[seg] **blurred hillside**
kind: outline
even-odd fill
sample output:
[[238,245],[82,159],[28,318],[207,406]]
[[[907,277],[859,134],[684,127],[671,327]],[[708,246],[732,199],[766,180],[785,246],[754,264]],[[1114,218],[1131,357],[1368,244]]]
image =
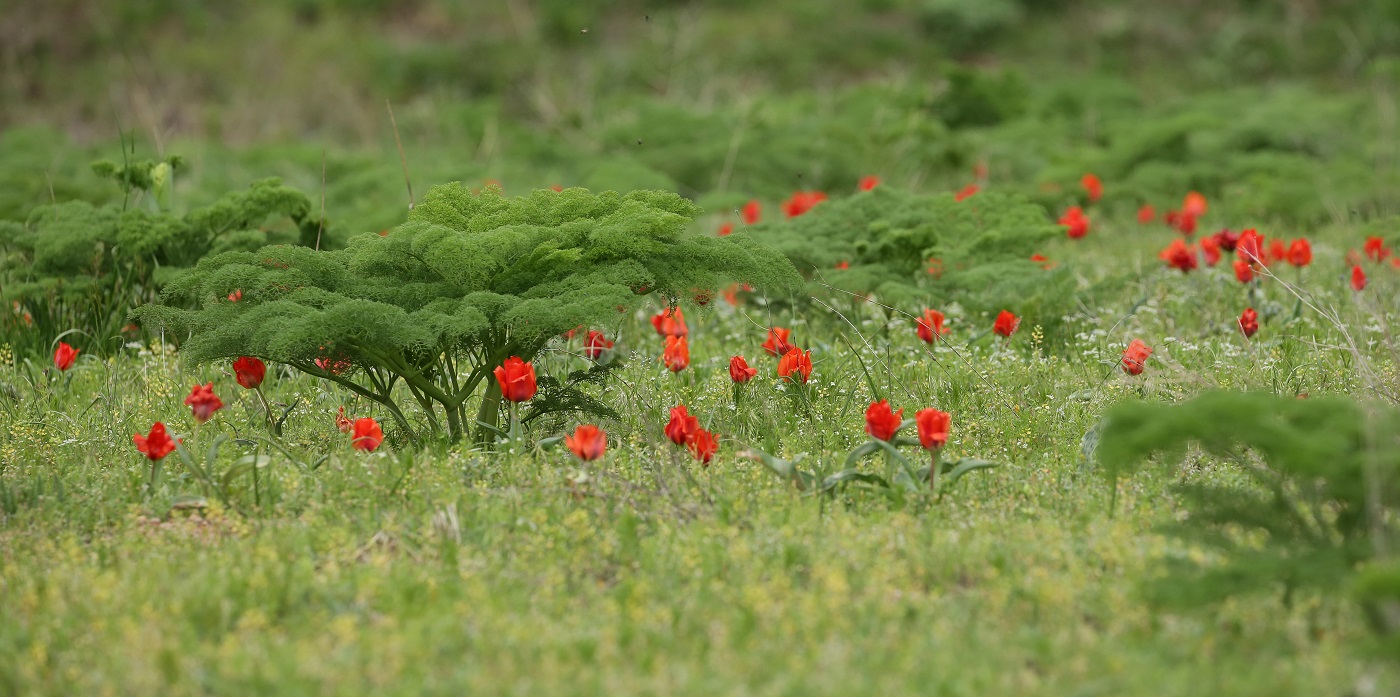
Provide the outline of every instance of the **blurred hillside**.
[[240,0],[6,0],[0,20],[0,126],[46,124],[85,140],[112,139],[122,127],[154,139],[210,137],[229,144],[320,135],[342,144],[381,142],[385,98],[400,106],[403,121],[438,120],[455,105],[497,102],[503,116],[568,133],[598,120],[599,98],[633,94],[688,105],[726,104],[774,93],[816,90],[870,80],[934,80],[948,61],[977,66],[1014,66],[1029,78],[1102,73],[1167,93],[1304,77],[1328,84],[1365,79],[1380,59],[1400,47],[1400,0],[766,0],[589,0]]

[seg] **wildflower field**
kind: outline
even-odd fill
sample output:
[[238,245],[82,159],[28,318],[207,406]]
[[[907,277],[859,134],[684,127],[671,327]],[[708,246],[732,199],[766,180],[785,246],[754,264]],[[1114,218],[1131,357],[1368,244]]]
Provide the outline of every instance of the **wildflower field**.
[[1400,76],[1400,3],[1099,0],[445,1],[17,2],[0,15],[0,606],[0,695],[254,694],[769,695],[1397,695],[1400,686]]

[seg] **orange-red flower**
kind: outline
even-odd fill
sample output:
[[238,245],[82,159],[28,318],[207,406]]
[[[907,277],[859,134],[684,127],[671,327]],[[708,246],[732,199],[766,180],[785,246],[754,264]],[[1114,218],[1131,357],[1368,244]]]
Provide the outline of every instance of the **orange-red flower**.
[[937,449],[946,444],[950,433],[951,419],[950,413],[931,408],[926,408],[916,412],[915,417],[920,443],[924,449]]
[[869,191],[871,190],[880,184],[880,177],[873,175],[869,175],[862,178],[859,183],[859,189],[863,191]]
[[805,352],[794,346],[780,359],[777,369],[777,374],[784,379],[804,384],[808,382],[813,367],[811,361],[811,350]]
[[1137,220],[1139,224],[1145,225],[1150,223],[1154,220],[1156,215],[1154,207],[1150,204],[1144,204],[1139,209],[1137,213]]
[[1252,281],[1254,277],[1254,271],[1252,266],[1247,262],[1237,259],[1233,264],[1234,271],[1237,279],[1242,283],[1248,283]]
[[1365,256],[1373,261],[1380,262],[1391,255],[1391,250],[1386,247],[1384,239],[1377,236],[1371,236],[1366,239],[1363,248]]
[[598,360],[606,350],[613,348],[614,342],[608,340],[604,334],[596,330],[590,330],[587,334],[584,343],[584,356],[591,360]]
[[1205,196],[1195,191],[1190,191],[1184,198],[1181,210],[1183,213],[1197,218],[1202,216],[1208,211],[1208,203]]
[[1203,256],[1207,265],[1213,267],[1221,260],[1221,254],[1218,239],[1214,236],[1206,236],[1201,239],[1200,244]]
[[759,222],[761,214],[761,208],[760,203],[756,200],[750,200],[741,208],[741,216],[746,225],[752,225]]
[[965,186],[957,192],[955,194],[955,201],[960,202],[965,200],[977,194],[980,190],[980,187],[974,183]]
[[756,376],[757,369],[750,367],[743,356],[732,356],[729,366],[729,373],[733,382],[739,384],[746,383]]
[[661,360],[670,371],[678,373],[688,367],[690,361],[687,338],[683,336],[668,336]]
[[353,428],[353,424],[349,418],[345,415],[345,410],[344,406],[340,406],[335,421],[338,430],[343,433],[350,433]]
[[1153,349],[1145,344],[1141,339],[1134,339],[1124,351],[1121,363],[1124,372],[1130,375],[1138,375],[1143,372],[1146,360],[1153,353]]
[[697,428],[687,443],[689,449],[693,457],[707,467],[718,450],[718,441],[710,431],[703,429]]
[[783,356],[793,347],[789,340],[790,334],[790,329],[779,327],[773,327],[768,330],[768,335],[763,347],[767,353],[773,356]]
[[1179,269],[1184,273],[1188,273],[1198,267],[1198,261],[1194,246],[1188,246],[1182,239],[1177,238],[1165,249],[1159,253],[1159,257],[1170,267]]
[[884,441],[890,441],[894,436],[902,423],[902,409],[896,412],[892,411],[887,399],[876,402],[872,402],[868,408],[865,416],[866,422],[866,432],[873,438]]
[[577,427],[573,435],[564,435],[565,444],[573,454],[581,460],[586,462],[598,459],[605,453],[607,444],[606,433],[595,425],[589,424],[582,424]]
[[809,211],[819,203],[827,199],[826,193],[818,191],[797,191],[782,205],[787,218],[799,217]]
[[1091,173],[1085,173],[1081,179],[1081,185],[1085,189],[1089,202],[1092,203],[1099,201],[1103,193],[1103,186],[1099,177]]
[[651,322],[656,332],[662,336],[684,336],[688,334],[688,329],[682,312],[679,307],[669,307],[651,318]]
[[202,385],[194,385],[191,392],[184,400],[184,404],[191,407],[196,422],[202,424],[211,418],[213,413],[225,406],[212,389],[213,382]]
[[835,265],[835,269],[840,270],[844,270],[849,269],[850,265],[848,261],[842,260]]
[[939,311],[929,309],[925,309],[922,316],[917,321],[917,333],[920,339],[927,343],[932,344],[937,336],[947,335],[951,330],[943,326],[945,315]]
[[243,296],[243,292],[239,289],[235,289],[234,291],[228,294],[227,299],[231,302],[240,302]]
[[1351,285],[1354,290],[1359,291],[1364,290],[1367,284],[1367,277],[1363,270],[1360,266],[1354,266],[1352,270],[1351,279]]
[[524,361],[517,356],[511,356],[502,365],[495,368],[493,372],[497,380],[503,397],[512,402],[521,402],[529,400],[536,394],[537,388],[536,375],[532,364]]
[[728,236],[732,234],[734,230],[734,224],[731,222],[723,222],[718,231],[718,236]]
[[1310,243],[1306,238],[1301,238],[1293,241],[1290,245],[1287,252],[1287,259],[1290,264],[1297,267],[1301,267],[1309,265],[1312,259],[1312,252]]
[[259,387],[265,378],[266,366],[261,360],[255,357],[243,356],[233,360],[232,366],[237,383],[247,389],[255,389]]
[[1009,337],[1015,332],[1019,325],[1020,319],[1012,313],[1002,309],[995,320],[993,328],[994,333],[1004,337]]
[[176,450],[176,441],[168,435],[165,425],[159,421],[154,423],[148,435],[144,436],[139,434],[133,435],[133,441],[138,451],[144,454],[152,461],[160,460]]
[[942,260],[938,258],[929,258],[926,263],[927,263],[926,272],[930,275],[936,278],[940,278],[944,270],[944,265]]
[[367,452],[371,452],[379,447],[384,438],[381,426],[374,418],[363,417],[355,420],[353,426],[352,445],[355,449]]
[[1239,326],[1246,339],[1251,337],[1259,330],[1258,317],[1257,312],[1252,308],[1246,308],[1242,313],[1238,321]]
[[1041,266],[1042,269],[1048,270],[1054,268],[1057,264],[1057,262],[1051,260],[1041,254],[1037,253],[1030,257],[1031,261]]
[[686,444],[699,427],[698,418],[689,414],[685,405],[678,405],[670,410],[670,420],[664,428],[664,432],[667,438],[675,444],[680,445]]
[[57,347],[54,354],[54,365],[60,371],[66,371],[70,369],[74,363],[78,354],[81,349],[76,349],[65,342],[60,342]]
[[1236,244],[1236,254],[1239,259],[1248,263],[1257,268],[1267,265],[1268,260],[1266,255],[1264,238],[1254,229],[1247,229],[1242,231]]
[[1065,227],[1067,236],[1072,239],[1079,239],[1084,237],[1088,232],[1090,228],[1090,221],[1083,213],[1082,208],[1078,206],[1070,206],[1059,219],[1058,222],[1061,226]]

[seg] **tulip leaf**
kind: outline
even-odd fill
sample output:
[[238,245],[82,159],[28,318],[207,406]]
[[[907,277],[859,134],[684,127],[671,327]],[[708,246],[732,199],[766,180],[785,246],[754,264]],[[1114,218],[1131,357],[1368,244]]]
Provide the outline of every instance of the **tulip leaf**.
[[962,458],[958,460],[943,463],[942,483],[946,486],[951,487],[964,475],[972,471],[980,469],[986,469],[998,466],[998,463],[977,459],[967,458]]
[[829,491],[844,483],[852,481],[875,485],[887,489],[891,486],[885,479],[877,475],[862,472],[852,469],[845,469],[825,477],[822,481],[820,489],[824,491]]

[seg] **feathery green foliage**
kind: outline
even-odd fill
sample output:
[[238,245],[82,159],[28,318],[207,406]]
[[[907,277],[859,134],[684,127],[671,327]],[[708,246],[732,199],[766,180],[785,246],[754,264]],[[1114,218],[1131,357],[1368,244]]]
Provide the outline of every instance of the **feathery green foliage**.
[[[969,312],[994,312],[1008,308],[1018,313],[1034,313],[1048,324],[1063,314],[1059,306],[1069,301],[1072,278],[1065,269],[1044,270],[1029,258],[1062,233],[1043,209],[1019,196],[984,192],[960,202],[951,194],[917,194],[884,185],[845,199],[824,202],[799,217],[757,227],[754,233],[784,253],[810,279],[809,291],[818,297],[829,296],[826,286],[860,296],[871,296],[886,304],[910,308],[961,303]],[[835,269],[843,261],[850,267]]]
[[[174,271],[192,266],[206,254],[258,248],[276,242],[315,245],[321,222],[311,215],[309,198],[271,178],[255,182],[245,190],[229,193],[212,204],[179,215],[168,211],[165,202],[173,174],[182,164],[178,157],[159,162],[147,160],[121,166],[105,161],[94,164],[93,171],[116,182],[129,196],[125,203],[96,206],[77,199],[35,207],[23,223],[0,223],[0,301],[19,309],[4,320],[15,327],[16,349],[22,353],[42,353],[58,335],[76,327],[93,331],[94,349],[121,335],[129,310],[156,298],[161,285]],[[273,220],[288,221],[290,225],[268,226]]]
[[[340,384],[387,407],[411,440],[417,437],[394,389],[401,381],[420,407],[428,432],[458,438],[468,430],[467,402],[479,399],[476,420],[483,436],[497,425],[501,392],[490,372],[512,355],[530,361],[555,337],[578,326],[598,326],[637,306],[645,294],[659,293],[672,301],[737,281],[776,291],[795,290],[801,280],[782,256],[742,234],[720,239],[687,231],[699,208],[675,194],[652,191],[594,194],[582,189],[544,190],[509,199],[497,187],[474,193],[459,183],[434,187],[403,224],[383,235],[362,235],[342,251],[320,252],[281,245],[211,256],[166,286],[163,306],[146,306],[136,313],[142,320],[191,335],[182,350],[189,360],[209,361],[247,355],[286,364]],[[223,297],[236,288],[245,293],[241,303],[226,302]],[[561,404],[588,404],[576,398],[556,397]]]
[[[1154,454],[1163,464],[1181,462],[1189,443],[1198,443],[1210,456],[1237,463],[1245,482],[1185,477],[1175,488],[1187,503],[1187,514],[1168,525],[1169,532],[1212,553],[1201,557],[1182,556],[1169,561],[1175,573],[1156,587],[1156,597],[1163,602],[1186,606],[1216,602],[1235,595],[1283,591],[1286,601],[1301,591],[1329,592],[1349,586],[1363,565],[1373,560],[1394,564],[1382,556],[1397,533],[1396,514],[1400,491],[1400,413],[1389,407],[1367,407],[1341,396],[1299,400],[1263,393],[1211,392],[1176,406],[1130,403],[1117,406],[1107,414],[1096,454],[1112,482],[1141,469]],[[1382,566],[1369,572],[1361,596],[1376,629],[1389,636],[1400,632],[1400,622],[1382,609],[1400,597],[1400,583]]]

